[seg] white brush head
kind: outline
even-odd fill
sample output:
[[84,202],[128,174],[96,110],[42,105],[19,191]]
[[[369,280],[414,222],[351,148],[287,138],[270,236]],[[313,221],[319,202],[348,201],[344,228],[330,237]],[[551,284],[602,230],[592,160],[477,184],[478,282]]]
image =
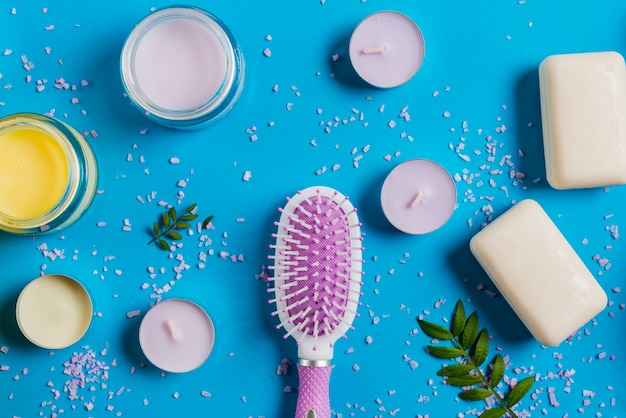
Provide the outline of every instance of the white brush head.
[[292,336],[298,343],[298,354],[300,358],[312,361],[332,361],[334,343],[347,332],[357,314],[362,278],[362,243],[360,225],[355,208],[346,196],[331,188],[323,186],[313,186],[299,192],[289,200],[282,210],[277,230],[274,257],[274,286],[271,290],[276,296],[269,302],[275,302],[281,326],[287,331],[285,337]]

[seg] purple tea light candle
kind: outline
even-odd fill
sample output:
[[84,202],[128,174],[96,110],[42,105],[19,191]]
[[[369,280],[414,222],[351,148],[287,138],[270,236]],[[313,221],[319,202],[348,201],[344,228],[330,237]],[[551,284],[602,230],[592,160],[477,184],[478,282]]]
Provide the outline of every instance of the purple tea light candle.
[[456,189],[453,179],[442,166],[432,161],[424,159],[412,159],[400,164],[393,169],[386,178],[382,186],[380,196],[383,213],[391,224],[402,232],[419,235],[431,232],[441,227],[451,217],[456,205]]
[[209,356],[215,343],[215,328],[210,316],[198,305],[190,301],[182,299],[168,299],[157,304],[148,311],[142,320],[139,331],[139,340],[142,351],[151,363],[162,370],[175,373],[181,373],[191,371],[201,366]]
[[417,72],[421,66],[424,58],[425,48],[424,38],[420,29],[412,19],[402,13],[391,11],[383,11],[371,15],[362,20],[352,34],[349,45],[349,54],[352,65],[359,76],[368,83],[374,86],[382,88],[389,88],[401,85],[409,81]]

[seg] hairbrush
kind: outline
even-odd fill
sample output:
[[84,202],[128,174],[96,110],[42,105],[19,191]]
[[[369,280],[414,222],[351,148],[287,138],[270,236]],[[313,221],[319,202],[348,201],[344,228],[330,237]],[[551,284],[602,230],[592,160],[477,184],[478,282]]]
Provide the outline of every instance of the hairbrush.
[[277,304],[273,315],[278,315],[280,322],[276,329],[285,328],[284,338],[293,337],[298,345],[298,359],[299,389],[295,418],[330,418],[329,386],[335,342],[349,330],[357,313],[362,282],[362,239],[357,211],[347,197],[332,188],[321,186],[313,186],[300,191],[287,201],[276,224],[275,244],[270,246],[274,250],[273,261],[273,287],[267,290],[274,293],[274,298],[268,302]]

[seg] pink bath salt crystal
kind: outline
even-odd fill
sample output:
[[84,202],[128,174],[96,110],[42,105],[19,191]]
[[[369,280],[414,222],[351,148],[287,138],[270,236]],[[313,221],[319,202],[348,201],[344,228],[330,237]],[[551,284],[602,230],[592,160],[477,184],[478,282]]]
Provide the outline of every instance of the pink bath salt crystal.
[[269,57],[267,58],[271,57],[272,53],[270,49],[271,48],[265,48],[263,51],[264,56]]
[[7,365],[0,365],[0,371],[7,371],[11,368]]
[[50,25],[43,28],[47,31],[49,31],[54,30],[55,26],[54,25]]
[[142,311],[138,310],[127,311],[126,316],[128,318],[132,318],[137,316],[141,314],[141,312]]
[[169,163],[175,165],[175,164],[179,164],[180,163],[180,159],[176,157],[173,157],[169,159]]
[[9,347],[7,346],[1,346],[0,348],[0,352],[4,354],[7,354],[9,351]]
[[251,178],[252,176],[251,171],[247,170],[246,170],[243,175],[242,178],[243,181],[248,182]]
[[332,55],[332,59],[334,62],[338,61],[339,57],[339,54],[334,54]]
[[207,398],[209,398],[213,395],[209,392],[204,390],[202,391],[201,392],[201,396]]
[[87,411],[89,411],[93,410],[94,406],[95,405],[91,402],[86,402],[85,401],[84,406]]

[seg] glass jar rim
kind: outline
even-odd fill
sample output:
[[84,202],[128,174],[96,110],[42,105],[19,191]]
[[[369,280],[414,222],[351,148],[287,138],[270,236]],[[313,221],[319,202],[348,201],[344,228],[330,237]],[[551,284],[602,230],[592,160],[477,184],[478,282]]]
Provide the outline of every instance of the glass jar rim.
[[78,183],[76,179],[80,169],[78,162],[78,158],[72,138],[71,132],[60,122],[48,116],[28,113],[18,113],[0,118],[0,137],[12,132],[23,129],[30,129],[45,133],[61,147],[68,166],[68,179],[64,193],[52,208],[40,215],[30,218],[21,218],[4,213],[0,210],[0,225],[20,230],[42,228],[63,214],[71,203],[78,190]]
[[[217,17],[202,9],[191,6],[172,6],[158,9],[147,16],[137,24],[128,37],[122,49],[121,62],[122,82],[127,93],[133,101],[147,113],[162,119],[176,121],[184,121],[200,119],[214,111],[225,101],[234,85],[237,77],[236,64],[235,41],[229,31]],[[156,26],[171,19],[186,19],[200,24],[211,32],[218,40],[225,54],[225,62],[226,66],[224,78],[219,88],[213,95],[200,105],[186,109],[178,110],[168,109],[154,103],[141,89],[135,71],[135,57],[138,47],[146,34]]]

